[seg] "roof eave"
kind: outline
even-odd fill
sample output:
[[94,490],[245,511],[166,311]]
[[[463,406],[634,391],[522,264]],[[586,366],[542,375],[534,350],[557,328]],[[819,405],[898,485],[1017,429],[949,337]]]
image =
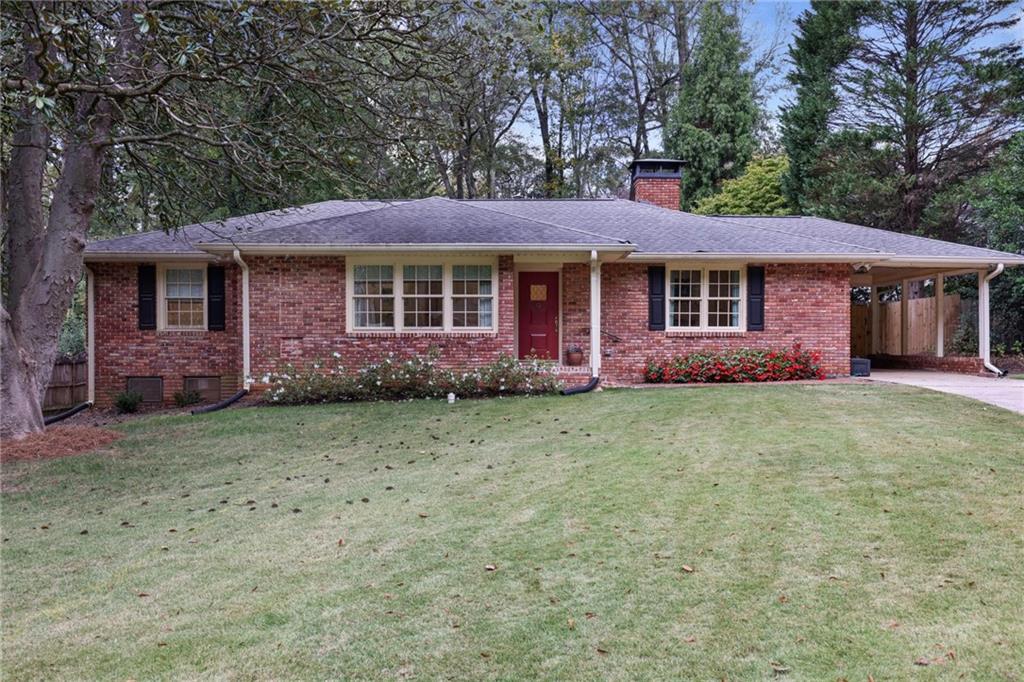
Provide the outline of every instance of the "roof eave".
[[213,262],[219,259],[214,254],[202,251],[194,252],[129,251],[115,251],[104,252],[96,251],[92,252],[86,251],[84,257],[84,263],[121,262],[158,261],[165,262],[194,262],[205,261]]
[[430,244],[387,243],[371,244],[215,244],[205,243],[196,246],[212,253],[229,253],[236,249],[248,254],[289,255],[319,255],[355,253],[389,252],[406,253],[439,252],[478,252],[482,251],[515,252],[587,252],[595,250],[601,252],[633,252],[636,247],[632,244],[575,244],[571,243],[553,244],[483,243],[452,243]]
[[664,252],[660,253],[646,252],[632,252],[626,259],[632,261],[702,260],[711,261],[750,261],[780,263],[789,262],[800,263],[804,262],[823,263],[878,263],[887,260],[889,254],[871,253],[784,253],[762,252]]

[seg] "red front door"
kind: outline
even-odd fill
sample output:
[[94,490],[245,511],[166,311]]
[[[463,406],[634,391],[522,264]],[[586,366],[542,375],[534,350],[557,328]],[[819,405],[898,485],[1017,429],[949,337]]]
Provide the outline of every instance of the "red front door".
[[518,311],[519,358],[531,356],[543,359],[559,360],[558,337],[559,285],[557,272],[519,272]]

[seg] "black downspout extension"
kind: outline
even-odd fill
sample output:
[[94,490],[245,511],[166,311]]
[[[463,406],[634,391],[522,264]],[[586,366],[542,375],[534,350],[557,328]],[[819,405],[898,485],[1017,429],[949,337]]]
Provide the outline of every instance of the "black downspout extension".
[[213,404],[197,408],[192,410],[190,414],[194,415],[203,414],[218,411],[227,407],[241,399],[245,395],[248,393],[248,389],[242,389],[229,398],[228,398]]
[[589,382],[585,385],[563,389],[561,392],[562,395],[567,396],[585,393],[594,390],[598,385],[600,381],[600,377],[596,376],[592,376]]
[[86,409],[92,405],[92,403],[87,401],[61,413],[48,417],[44,419],[44,427],[61,421],[74,415]]

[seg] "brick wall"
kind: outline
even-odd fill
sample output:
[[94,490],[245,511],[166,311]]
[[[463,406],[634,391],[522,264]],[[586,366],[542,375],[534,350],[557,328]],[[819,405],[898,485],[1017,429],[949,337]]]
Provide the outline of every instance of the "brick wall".
[[222,395],[230,395],[240,386],[241,370],[240,275],[237,267],[226,263],[225,282],[225,331],[170,331],[138,329],[138,263],[98,263],[89,265],[94,275],[96,405],[109,408],[117,394],[125,390],[128,377],[163,376],[163,396],[165,404],[172,404],[173,394],[182,389],[185,376],[220,376]]
[[680,182],[678,178],[653,178],[641,177],[634,180],[632,191],[633,198],[637,201],[649,203],[663,208],[680,211]]
[[[515,354],[515,275],[511,256],[499,257],[498,333],[444,334],[345,333],[345,259],[341,257],[250,257],[250,318],[252,377],[257,380],[289,363],[300,365],[340,352],[346,365],[356,367],[391,353],[406,355],[438,348],[443,366],[470,368],[493,361],[501,353]],[[702,350],[719,350],[740,347],[786,347],[800,341],[806,348],[821,351],[827,373],[845,376],[849,371],[850,315],[848,266],[839,264],[784,264],[766,266],[765,331],[736,334],[713,333],[689,337],[677,332],[654,332],[647,330],[647,264],[611,263],[602,267],[602,328],[610,335],[603,337],[602,375],[612,383],[640,382],[644,361]],[[95,280],[97,404],[108,407],[129,376],[163,376],[165,402],[182,386],[184,376],[222,376],[222,393],[234,392],[241,375],[240,274],[236,266],[227,265],[225,332],[138,331],[137,321],[137,264],[92,264]],[[562,349],[572,342],[583,347],[589,365],[589,263],[566,263],[562,270]]]
[[[648,330],[647,264],[611,263],[602,267],[602,330],[608,334],[602,339],[602,377],[613,383],[632,383],[642,381],[642,371],[646,358],[662,359],[695,351],[725,350],[742,347],[780,348],[799,342],[807,349],[822,351],[825,371],[831,375],[848,375],[850,334],[849,307],[849,268],[842,264],[770,264],[766,266],[765,332],[727,333],[715,332],[700,334]],[[565,276],[566,301],[589,295],[589,281]],[[567,338],[572,330],[566,322]]]
[[456,334],[365,332],[346,334],[346,270],[344,257],[250,257],[245,258],[250,270],[250,323],[252,376],[258,382],[268,373],[277,371],[285,364],[304,365],[319,358],[330,358],[334,352],[341,353],[344,365],[358,367],[392,353],[399,355],[423,354],[433,347],[440,352],[439,363],[445,366],[469,368],[491,362],[502,353],[515,354],[514,276],[511,256],[500,256],[498,271],[498,332]]

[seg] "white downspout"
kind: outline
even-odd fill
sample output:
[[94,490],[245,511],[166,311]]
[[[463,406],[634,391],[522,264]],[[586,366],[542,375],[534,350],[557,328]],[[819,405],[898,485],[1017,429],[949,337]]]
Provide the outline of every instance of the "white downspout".
[[601,263],[598,259],[597,250],[592,250],[590,266],[590,353],[591,377],[600,377],[601,359],[601,322],[601,296],[600,287]]
[[242,348],[243,370],[243,389],[249,391],[252,382],[250,360],[250,314],[249,291],[249,268],[242,258],[239,250],[234,248],[233,259],[240,267],[242,274]]
[[86,294],[87,300],[87,321],[86,340],[87,346],[86,350],[87,356],[87,402],[91,405],[95,403],[95,300],[94,272],[86,266],[87,290]]
[[989,282],[1003,272],[1006,266],[1000,262],[992,272],[983,277],[979,274],[979,343],[984,367],[998,376],[1005,375],[1003,371],[991,363],[990,330]]

